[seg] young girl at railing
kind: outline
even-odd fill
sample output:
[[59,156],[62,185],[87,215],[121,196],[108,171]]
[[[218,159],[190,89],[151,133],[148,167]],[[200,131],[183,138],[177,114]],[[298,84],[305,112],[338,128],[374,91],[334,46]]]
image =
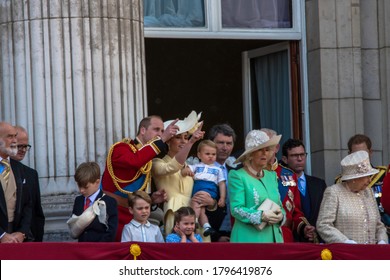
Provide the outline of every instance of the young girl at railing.
[[175,212],[174,217],[174,225],[173,232],[166,237],[166,243],[175,243],[198,242],[202,242],[202,239],[200,235],[195,233],[195,229],[196,223],[195,224],[196,216],[194,210],[190,207],[181,207]]

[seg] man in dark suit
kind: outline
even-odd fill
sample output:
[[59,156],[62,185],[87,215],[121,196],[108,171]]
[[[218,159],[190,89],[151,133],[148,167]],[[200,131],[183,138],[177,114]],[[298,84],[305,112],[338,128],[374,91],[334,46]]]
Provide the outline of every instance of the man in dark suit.
[[[283,144],[282,151],[282,162],[297,174],[298,182],[298,186],[301,202],[301,209],[308,222],[315,227],[317,220],[320,206],[326,186],[325,181],[319,178],[305,174],[304,172],[306,164],[306,158],[307,154],[305,150],[305,147],[302,141],[295,139],[289,139]],[[301,239],[300,241],[306,241]]]
[[20,243],[30,238],[31,236],[30,232],[31,218],[32,213],[30,195],[24,174],[22,164],[11,159],[10,156],[17,154],[17,142],[16,138],[17,132],[15,128],[10,124],[5,122],[0,122],[0,239],[1,243]]
[[[41,195],[38,174],[36,170],[22,164],[26,181],[26,183],[29,187],[30,194],[31,198],[32,210],[31,231],[35,242],[42,242],[43,240],[45,219],[41,203]],[[17,145],[18,151],[16,155],[10,157],[14,160],[19,161],[19,162],[23,160],[26,154],[30,150],[31,146],[29,143],[29,138],[26,129],[20,126],[14,126],[17,130]]]

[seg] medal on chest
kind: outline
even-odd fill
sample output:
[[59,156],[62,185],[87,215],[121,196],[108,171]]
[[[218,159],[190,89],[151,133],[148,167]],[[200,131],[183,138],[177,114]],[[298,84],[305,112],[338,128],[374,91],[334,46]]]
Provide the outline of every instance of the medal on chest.
[[293,209],[292,205],[288,199],[285,204],[286,207],[289,213],[290,211],[291,213],[292,207]]
[[381,183],[377,183],[372,186],[372,190],[374,194],[375,198],[380,198],[382,195],[382,181]]
[[291,176],[284,175],[280,176],[281,181],[283,186],[288,186],[286,187],[292,186],[296,186],[296,183],[292,176]]

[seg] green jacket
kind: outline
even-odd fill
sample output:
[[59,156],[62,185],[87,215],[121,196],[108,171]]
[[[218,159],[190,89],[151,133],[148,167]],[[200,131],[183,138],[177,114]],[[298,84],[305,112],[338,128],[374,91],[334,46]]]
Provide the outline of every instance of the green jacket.
[[278,189],[277,177],[275,172],[264,170],[264,177],[259,180],[251,176],[242,168],[238,170],[233,170],[229,172],[229,191],[231,210],[232,215],[235,219],[230,241],[235,242],[262,243],[282,243],[283,239],[280,224],[272,225],[268,225],[260,231],[253,226],[261,223],[261,219],[262,211],[257,209],[263,202],[267,198],[280,205],[284,215],[285,215],[280,199],[280,195]]

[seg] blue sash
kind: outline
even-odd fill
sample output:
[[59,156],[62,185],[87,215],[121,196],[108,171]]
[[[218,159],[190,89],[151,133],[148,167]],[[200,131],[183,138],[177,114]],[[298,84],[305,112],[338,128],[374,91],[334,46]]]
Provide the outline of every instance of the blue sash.
[[[138,179],[134,181],[130,184],[124,187],[121,188],[124,190],[130,192],[134,192],[140,189],[144,183],[147,175],[143,174]],[[127,194],[122,192],[118,190],[117,190],[113,193],[124,198],[127,198],[128,196]],[[100,184],[100,188],[102,189],[102,184]]]

